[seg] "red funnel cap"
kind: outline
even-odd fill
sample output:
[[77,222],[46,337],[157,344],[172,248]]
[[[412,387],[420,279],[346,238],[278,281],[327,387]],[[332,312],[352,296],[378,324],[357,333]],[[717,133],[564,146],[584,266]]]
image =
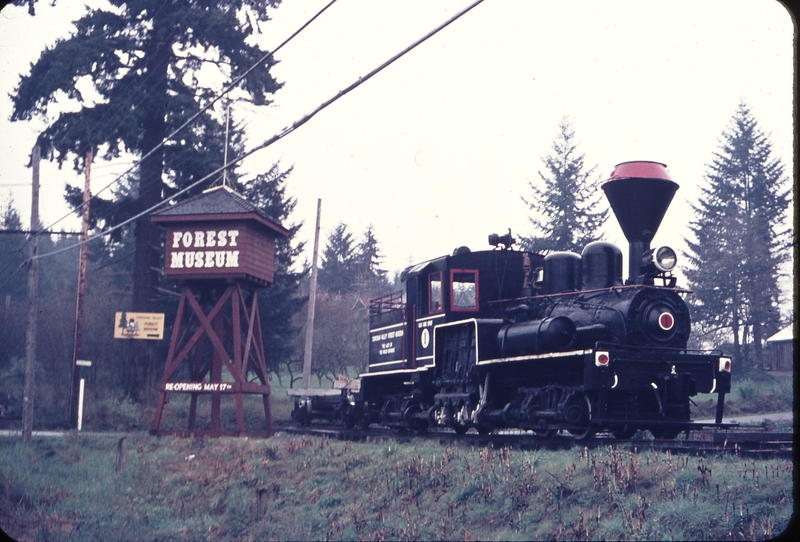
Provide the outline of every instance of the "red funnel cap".
[[613,170],[610,177],[602,186],[607,198],[628,241],[649,243],[654,236],[679,185],[672,181],[664,164],[650,161],[634,161],[618,164]]

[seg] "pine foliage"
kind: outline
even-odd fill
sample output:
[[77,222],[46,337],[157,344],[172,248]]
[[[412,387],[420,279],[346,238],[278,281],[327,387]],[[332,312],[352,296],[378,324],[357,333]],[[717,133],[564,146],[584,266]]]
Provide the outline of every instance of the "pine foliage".
[[360,296],[373,297],[385,294],[388,287],[387,271],[381,268],[383,257],[372,225],[368,226],[361,241],[357,240],[344,223],[339,223],[330,234],[322,256],[322,260],[319,272],[319,286],[327,292],[340,295],[355,293]]
[[565,116],[558,125],[559,132],[552,144],[553,153],[543,158],[545,172],[539,171],[540,183],[529,182],[533,198],[523,200],[533,212],[528,219],[535,230],[534,235],[521,241],[526,250],[543,253],[558,251],[570,251],[580,253],[586,244],[600,239],[599,230],[609,214],[607,210],[601,211],[597,209],[601,199],[596,180],[592,179],[596,166],[587,169],[584,162],[584,154],[579,151],[571,121]]
[[[11,97],[13,104],[12,121],[26,121],[38,116],[47,119],[55,104],[63,106],[65,99],[77,107],[62,110],[38,138],[43,155],[62,163],[72,158],[75,170],[82,171],[88,150],[97,158],[111,159],[127,152],[142,160],[134,175],[118,186],[113,199],[95,199],[92,203],[92,224],[105,228],[143,212],[222,165],[225,143],[225,114],[221,104],[202,113],[173,140],[160,147],[163,140],[215,98],[225,84],[239,77],[266,54],[249,40],[268,22],[267,9],[278,4],[280,0],[109,0],[106,7],[89,11],[75,23],[73,34],[43,51],[28,75],[23,75]],[[165,299],[159,290],[162,232],[145,214],[134,222],[131,309],[138,311],[165,312]],[[130,347],[126,394],[139,401],[154,384],[159,355],[155,345],[139,341]],[[276,60],[270,58],[241,81],[230,97],[264,106],[281,86],[269,73]],[[229,146],[235,150],[242,148],[242,129],[234,127]],[[80,202],[80,191],[68,188],[65,197],[72,206]],[[188,197],[208,186],[197,186]],[[37,0],[28,1],[31,13]]]
[[[90,11],[75,23],[74,33],[43,51],[27,75],[22,76],[11,98],[13,103],[12,122],[47,116],[50,106],[67,98],[80,106],[75,110],[61,112],[38,138],[44,154],[62,163],[71,157],[76,170],[83,170],[85,154],[90,150],[108,160],[126,152],[142,157],[157,148],[163,139],[206,105],[222,87],[216,81],[229,81],[243,73],[265,54],[257,47],[249,44],[247,39],[267,21],[267,7],[277,3],[270,0],[204,0],[165,2],[158,0],[109,0],[109,8]],[[117,193],[114,201],[96,202],[92,212],[112,223],[130,217],[222,165],[224,141],[224,113],[208,109],[173,141],[143,160],[127,194]],[[156,297],[158,259],[151,247],[158,243],[158,229],[146,217],[136,222],[137,239],[134,290],[134,304],[146,310]],[[275,60],[269,59],[263,69],[255,70],[241,82],[235,97],[266,105],[270,97],[280,86],[268,72]],[[79,203],[78,191],[68,189],[66,195],[71,204]],[[215,68],[219,77],[203,78],[199,72]],[[241,146],[241,130],[234,130],[233,147]]]
[[689,224],[695,239],[687,239],[690,268],[686,272],[689,285],[695,292],[691,300],[696,327],[701,337],[713,340],[732,339],[737,354],[746,360],[750,343],[758,364],[762,363],[762,341],[779,328],[779,282],[781,265],[790,257],[790,234],[785,225],[786,212],[790,201],[790,191],[781,161],[772,157],[772,149],[769,139],[760,129],[748,106],[740,103],[726,131],[722,134],[720,146],[707,170],[701,200],[694,208],[697,218]]
[[330,234],[325,247],[321,256],[321,263],[318,276],[319,286],[326,292],[342,295],[353,291],[357,269],[357,261],[356,242],[352,233],[348,231],[347,224],[339,223]]

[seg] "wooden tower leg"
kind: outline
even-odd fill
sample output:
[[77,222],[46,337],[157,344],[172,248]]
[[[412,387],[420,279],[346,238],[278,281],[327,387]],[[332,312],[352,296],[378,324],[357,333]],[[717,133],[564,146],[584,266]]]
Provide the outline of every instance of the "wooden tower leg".
[[[234,355],[233,363],[240,375],[240,385],[246,381],[247,373],[247,362],[242,358],[241,331],[241,311],[244,305],[244,300],[242,296],[241,288],[238,285],[232,296],[232,328],[233,350]],[[233,399],[235,399],[237,434],[244,434],[244,419],[243,396],[241,386]]]
[[[211,427],[212,433],[219,433],[220,429],[220,415],[221,395],[218,393],[212,393],[211,399],[212,403],[211,412]],[[211,383],[217,383],[222,381],[222,374],[223,354],[216,348],[212,350],[212,366]],[[214,331],[219,339],[223,337],[224,311],[221,311],[214,317],[213,324]]]
[[166,402],[166,392],[163,385],[171,376],[174,371],[176,365],[174,362],[175,351],[178,343],[185,309],[187,295],[192,295],[190,290],[185,286],[182,291],[173,327],[170,345],[165,366],[165,371],[161,381],[154,419],[150,432],[154,434],[160,430],[160,425],[164,406]]
[[[266,369],[263,339],[258,308],[257,289],[248,290],[250,296],[246,298],[240,284],[228,284],[227,288],[219,284],[194,293],[184,285],[174,326],[165,369],[160,385],[159,401],[151,432],[155,434],[176,434],[185,435],[202,434],[212,436],[248,434],[245,427],[244,394],[262,395],[265,418],[263,430],[251,432],[255,436],[271,436],[274,432],[270,401],[270,390]],[[188,425],[186,430],[162,430],[160,425],[167,393],[190,393]],[[223,394],[232,394],[236,411],[236,430],[224,429],[221,417],[221,401]],[[211,413],[210,428],[197,429],[198,400],[202,394],[211,394]],[[188,364],[189,382],[177,382],[172,378],[183,363]],[[247,382],[248,370],[255,374],[259,382]],[[226,366],[231,376],[223,382],[223,373]],[[210,344],[210,352],[205,344],[207,339]],[[230,313],[227,305],[230,298]]]
[[265,431],[268,437],[274,435],[273,420],[271,411],[270,398],[271,391],[266,369],[265,356],[263,337],[261,330],[260,314],[258,308],[257,290],[253,290],[252,295],[251,315],[249,324],[254,339],[253,344],[256,359],[255,370],[258,377],[266,391],[263,395],[263,399],[265,418]]
[[[195,381],[199,382],[203,380],[204,375],[202,371],[202,355],[204,351],[204,342],[202,339],[197,342],[194,355],[190,365],[190,375],[191,381]],[[197,405],[199,394],[192,392],[190,402],[190,409],[188,421],[188,430],[195,430]]]

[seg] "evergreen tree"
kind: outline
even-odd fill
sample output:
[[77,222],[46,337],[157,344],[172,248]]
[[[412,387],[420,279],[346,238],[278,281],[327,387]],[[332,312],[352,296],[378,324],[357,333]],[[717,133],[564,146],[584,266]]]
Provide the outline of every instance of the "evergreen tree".
[[329,293],[343,295],[355,290],[358,270],[358,254],[353,235],[348,230],[346,224],[340,222],[329,236],[321,257],[321,263],[318,274],[319,287]]
[[[28,256],[28,250],[26,250],[26,235],[22,233],[2,233],[0,237],[0,291],[4,298],[9,295],[18,300],[26,299],[27,286],[26,273],[19,268]],[[23,230],[20,216],[14,205],[13,199],[9,198],[3,207],[0,216],[0,229],[7,232]]]
[[[73,156],[75,169],[82,170],[85,153],[101,150],[104,158],[113,158],[123,151],[142,157],[155,150],[163,139],[213,99],[221,86],[206,85],[206,80],[231,81],[256,63],[265,54],[247,40],[268,20],[267,8],[277,5],[280,0],[108,0],[110,8],[91,11],[75,23],[75,33],[44,51],[27,76],[22,76],[13,96],[13,122],[46,115],[48,106],[64,94],[80,105],[78,111],[64,112],[44,130],[38,141],[44,152],[61,162]],[[224,113],[208,110],[176,138],[142,161],[126,198],[92,203],[93,213],[111,224],[139,213],[222,165],[224,138]],[[135,252],[133,266],[133,310],[144,311],[164,310],[158,292],[162,232],[145,215],[135,222]],[[128,393],[137,400],[143,388],[154,381],[155,352],[147,340],[134,344]],[[236,97],[262,106],[280,86],[268,72],[275,61],[269,58],[265,66],[250,73],[236,89]],[[80,89],[87,82],[101,98],[87,104]],[[204,70],[215,68],[219,77],[205,78],[198,74]],[[241,146],[241,130],[234,130],[232,147]],[[36,0],[17,0],[17,4],[28,4],[32,15]],[[67,192],[69,202],[76,203],[77,192]]]
[[750,343],[758,365],[763,363],[762,342],[779,327],[780,316],[778,307],[780,267],[789,257],[789,233],[783,225],[790,196],[782,163],[771,156],[771,143],[758,126],[747,104],[740,103],[727,130],[723,133],[720,147],[707,171],[700,203],[694,207],[697,217],[690,225],[695,240],[688,240],[690,269],[686,272],[690,287],[696,292],[692,297],[694,321],[701,337],[718,340],[725,334],[732,337],[737,357],[746,363]]
[[[217,95],[218,86],[204,86],[198,72],[214,65],[227,81],[241,74],[264,54],[245,40],[267,20],[266,7],[277,2],[268,0],[202,0],[167,2],[160,0],[109,0],[110,8],[92,11],[75,23],[75,33],[44,51],[28,75],[22,76],[14,94],[12,120],[21,121],[44,115],[61,91],[81,104],[79,111],[62,113],[39,137],[44,150],[61,163],[72,155],[76,169],[80,170],[86,151],[104,148],[104,158],[112,158],[124,150],[142,156],[156,148],[166,136]],[[188,129],[140,164],[138,181],[129,198],[120,198],[109,212],[119,218],[142,211],[171,193],[210,172],[222,163],[224,136],[224,116],[207,111]],[[136,223],[134,308],[145,310],[152,306],[158,281],[159,231],[145,216]],[[242,83],[240,95],[260,104],[268,103],[268,95],[280,88],[266,68],[252,72]],[[86,104],[78,87],[88,79],[93,82],[93,90],[101,96],[94,104]],[[96,211],[111,206],[93,205]]]
[[571,121],[566,116],[559,124],[559,133],[552,143],[553,153],[542,159],[546,170],[537,172],[541,180],[541,185],[528,182],[534,195],[530,200],[522,199],[534,213],[529,219],[535,230],[534,235],[520,241],[525,249],[536,252],[569,251],[580,253],[585,245],[600,238],[599,229],[607,217],[608,211],[597,211],[601,196],[596,180],[590,179],[597,166],[585,170],[584,155],[579,152]]
[[21,219],[10,197],[3,207],[0,216],[0,305],[2,312],[0,316],[0,369],[5,368],[12,358],[23,359],[25,352],[25,325],[18,325],[27,318],[27,267],[20,267],[28,256],[28,248],[26,244],[26,234],[10,232],[23,230]]
[[378,296],[384,293],[388,286],[387,271],[381,268],[383,257],[380,251],[377,240],[374,234],[374,227],[370,224],[365,232],[362,242],[357,245],[356,252],[356,279],[357,291],[359,295]]
[[259,312],[261,319],[267,368],[278,373],[279,367],[283,365],[290,368],[291,364],[300,360],[299,351],[302,326],[298,325],[296,317],[304,307],[308,297],[300,296],[300,285],[308,270],[296,271],[294,267],[306,243],[296,241],[296,236],[303,223],[291,224],[286,222],[296,206],[296,200],[286,195],[286,181],[292,170],[281,171],[276,163],[267,173],[258,175],[255,179],[245,184],[244,193],[246,199],[267,214],[280,222],[290,232],[287,238],[280,237],[276,239],[274,280],[272,286],[259,292]]

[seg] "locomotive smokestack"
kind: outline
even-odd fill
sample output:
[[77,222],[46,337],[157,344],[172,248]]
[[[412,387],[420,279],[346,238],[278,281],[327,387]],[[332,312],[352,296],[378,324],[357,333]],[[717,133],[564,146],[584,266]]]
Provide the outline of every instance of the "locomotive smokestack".
[[650,249],[650,244],[679,185],[671,180],[665,164],[648,161],[631,161],[616,165],[609,178],[602,187],[629,244],[629,283],[634,282],[642,273],[642,255]]

